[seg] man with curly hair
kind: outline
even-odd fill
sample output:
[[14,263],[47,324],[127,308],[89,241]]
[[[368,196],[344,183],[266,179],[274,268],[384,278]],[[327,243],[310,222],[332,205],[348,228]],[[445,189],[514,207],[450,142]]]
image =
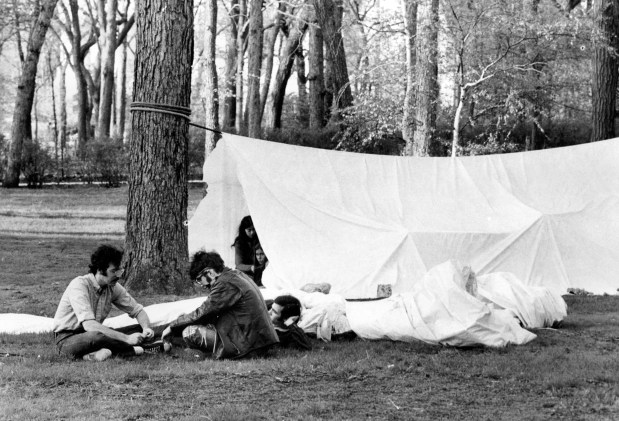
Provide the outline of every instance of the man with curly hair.
[[162,334],[163,342],[168,343],[175,334],[180,334],[187,346],[206,352],[216,358],[239,358],[252,354],[259,354],[278,342],[278,337],[270,320],[266,305],[258,288],[251,278],[241,271],[226,267],[219,253],[200,251],[194,254],[190,267],[190,277],[197,284],[209,289],[210,293],[202,305],[191,313],[181,315],[166,328]]
[[[54,317],[53,329],[57,348],[61,354],[90,361],[102,361],[113,355],[142,355],[144,350],[140,345],[145,340],[153,339],[154,335],[148,316],[143,309],[118,281],[123,272],[120,268],[123,252],[109,245],[101,245],[92,253],[89,273],[74,279],[70,282],[61,299]],[[136,319],[142,328],[142,332],[126,334],[103,325],[113,305]]]

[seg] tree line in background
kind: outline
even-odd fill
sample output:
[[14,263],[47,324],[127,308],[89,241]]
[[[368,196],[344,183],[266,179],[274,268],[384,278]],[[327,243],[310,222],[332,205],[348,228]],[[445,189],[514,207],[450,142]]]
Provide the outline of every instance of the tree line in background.
[[[350,151],[425,156],[465,155],[540,149],[614,137],[617,84],[617,33],[619,29],[619,3],[615,0],[519,0],[297,0],[281,1],[235,0],[203,0],[193,5],[195,33],[191,101],[193,119],[215,131],[191,130],[190,151],[196,169],[215,146],[219,130],[263,139]],[[23,176],[32,184],[42,181],[45,168],[58,179],[77,174],[90,179],[105,173],[103,162],[109,160],[107,174],[126,174],[130,82],[138,87],[137,69],[131,69],[135,56],[135,24],[139,6],[128,0],[11,0],[0,5],[0,54],[19,70],[12,78],[5,75],[0,83],[12,104],[0,108],[4,114],[13,111],[9,137],[0,137],[3,181],[4,187],[16,187]],[[75,94],[67,99],[67,85]]]

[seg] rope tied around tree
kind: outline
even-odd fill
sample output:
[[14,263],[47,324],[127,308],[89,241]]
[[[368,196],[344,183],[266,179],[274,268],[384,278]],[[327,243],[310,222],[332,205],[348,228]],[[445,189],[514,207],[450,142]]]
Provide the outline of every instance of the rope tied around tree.
[[210,128],[191,122],[191,109],[188,107],[178,106],[166,104],[162,104],[142,102],[131,102],[129,110],[131,112],[138,111],[162,113],[163,114],[173,115],[188,120],[189,125],[213,132],[218,134],[222,134],[221,131]]

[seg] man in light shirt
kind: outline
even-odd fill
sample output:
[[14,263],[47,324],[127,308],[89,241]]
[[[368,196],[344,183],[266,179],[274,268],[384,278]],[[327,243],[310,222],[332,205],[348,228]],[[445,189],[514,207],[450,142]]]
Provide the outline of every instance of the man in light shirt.
[[[117,282],[122,273],[120,266],[123,252],[109,245],[101,245],[91,254],[90,273],[73,279],[65,290],[55,314],[53,328],[56,345],[60,353],[76,358],[93,361],[102,361],[113,355],[141,355],[145,350],[139,345],[155,337],[148,316],[141,305]],[[142,332],[126,334],[108,327],[102,324],[110,312],[112,304],[136,320],[142,328]]]

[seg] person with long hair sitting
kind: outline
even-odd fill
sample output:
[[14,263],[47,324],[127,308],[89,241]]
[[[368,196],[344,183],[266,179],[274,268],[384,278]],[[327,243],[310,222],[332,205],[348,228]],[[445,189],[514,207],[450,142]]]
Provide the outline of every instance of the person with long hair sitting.
[[236,269],[241,271],[253,279],[256,265],[255,254],[254,248],[259,242],[257,234],[255,230],[251,216],[248,215],[243,217],[238,228],[238,234],[232,245],[235,249],[235,265]]

